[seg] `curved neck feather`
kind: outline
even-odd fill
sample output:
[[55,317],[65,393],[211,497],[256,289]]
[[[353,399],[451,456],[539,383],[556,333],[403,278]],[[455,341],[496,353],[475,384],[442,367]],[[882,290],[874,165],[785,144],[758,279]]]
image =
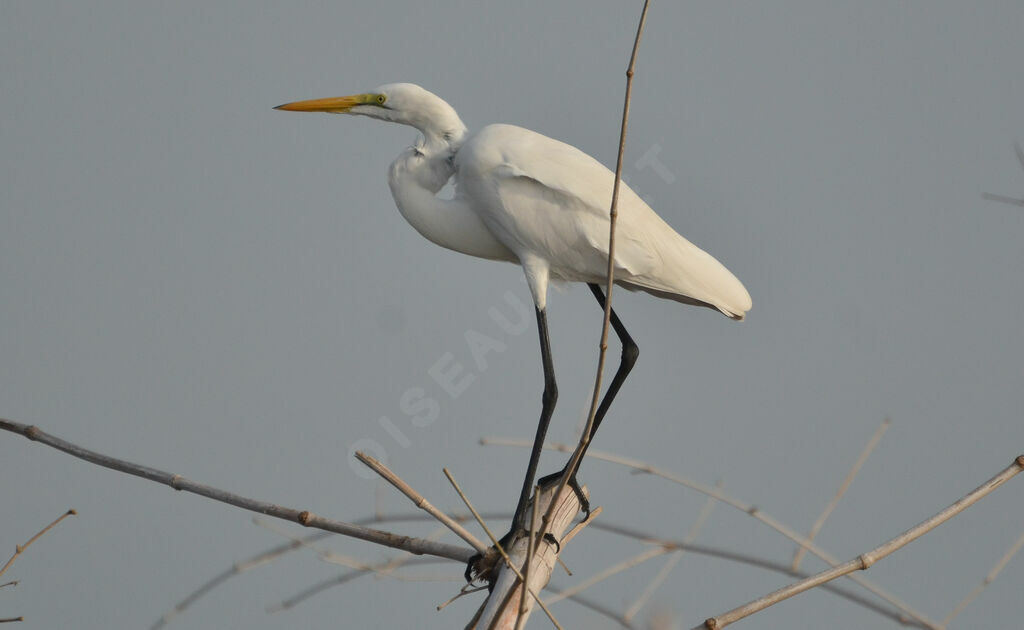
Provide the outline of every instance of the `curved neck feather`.
[[406,152],[397,158],[389,170],[389,185],[396,204],[401,214],[421,235],[438,245],[468,255],[488,259],[514,262],[516,258],[486,227],[481,219],[464,200],[457,196],[452,199],[440,199],[436,194],[445,184],[452,172],[449,160],[442,155],[434,157],[420,157]]

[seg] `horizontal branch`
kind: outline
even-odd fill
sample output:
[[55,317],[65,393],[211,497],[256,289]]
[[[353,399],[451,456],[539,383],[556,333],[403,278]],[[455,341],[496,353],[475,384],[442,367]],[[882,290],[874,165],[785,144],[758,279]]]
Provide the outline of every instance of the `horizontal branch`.
[[0,429],[20,434],[31,440],[36,441],[94,464],[169,486],[176,490],[188,492],[251,511],[298,523],[304,526],[331,532],[402,550],[419,555],[426,554],[466,563],[475,552],[469,548],[400,535],[321,517],[307,510],[298,510],[242,496],[189,480],[185,477],[112,457],[83,448],[42,431],[37,427],[0,419]]

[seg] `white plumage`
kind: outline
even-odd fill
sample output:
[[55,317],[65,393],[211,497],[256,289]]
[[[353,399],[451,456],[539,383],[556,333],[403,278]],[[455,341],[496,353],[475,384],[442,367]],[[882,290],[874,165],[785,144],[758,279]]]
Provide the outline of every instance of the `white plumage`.
[[[545,303],[546,276],[571,281],[598,283],[604,280],[607,268],[609,232],[609,209],[615,175],[598,161],[574,147],[529,130],[507,124],[493,124],[470,137],[455,156],[457,196],[473,208],[496,238],[515,254],[533,282],[534,299],[542,309]],[[751,298],[741,282],[717,260],[685,239],[664,222],[627,184],[620,187],[616,233],[615,281],[626,288],[645,291],[682,302],[707,304],[738,320],[751,308]]]
[[[615,174],[579,149],[524,128],[505,124],[489,125],[471,136],[451,105],[417,85],[402,83],[381,86],[375,92],[291,103],[278,109],[353,114],[414,126],[423,136],[392,163],[387,178],[396,204],[406,220],[425,237],[439,245],[475,257],[521,264],[536,305],[545,381],[542,410],[533,449],[508,538],[521,533],[541,449],[557,397],[546,315],[547,288],[551,279],[588,283],[599,303],[606,299],[598,286],[606,281],[609,244],[609,212]],[[616,231],[615,282],[622,287],[689,304],[714,308],[734,319],[742,319],[751,306],[750,296],[740,281],[719,262],[678,234],[626,185],[620,187]],[[638,356],[638,348],[613,310],[610,321],[623,346],[622,360],[595,415],[593,426],[595,432]],[[452,177],[457,190],[451,200],[436,195]],[[584,506],[588,505],[571,470],[570,481]],[[560,473],[540,480],[541,485],[559,477]]]

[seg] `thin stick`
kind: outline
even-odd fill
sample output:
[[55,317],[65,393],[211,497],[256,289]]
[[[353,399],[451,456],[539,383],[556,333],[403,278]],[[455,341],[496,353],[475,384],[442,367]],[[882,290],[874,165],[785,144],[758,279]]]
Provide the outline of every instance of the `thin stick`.
[[[354,568],[348,571],[316,583],[300,591],[294,595],[275,604],[266,605],[265,610],[269,613],[274,613],[293,608],[308,599],[327,590],[332,587],[342,585],[357,578],[373,574],[380,575],[388,575],[400,580],[404,578],[387,572],[393,560],[377,565],[367,565],[363,567]],[[436,564],[444,560],[437,558],[416,558],[404,557],[405,565],[419,565]]]
[[504,560],[506,564],[516,575],[523,583],[523,588],[528,590],[554,625],[560,630],[564,630],[544,603],[532,589],[529,589],[518,568],[512,564],[506,552],[499,543],[498,540],[488,527],[480,515],[472,505],[468,498],[459,486],[447,468],[443,468],[443,472],[461,499],[488,536],[492,543]]
[[[370,563],[345,554],[340,554],[332,550],[318,548],[315,543],[276,526],[276,522],[268,521],[254,516],[253,523],[287,539],[314,552],[319,560],[328,563],[342,566],[352,569],[367,569],[384,576],[390,575],[395,571],[414,557],[410,555],[399,555],[382,564]],[[442,526],[436,529],[426,536],[426,540],[435,540],[445,533],[446,528]],[[395,576],[398,580],[406,580],[407,578]]]
[[2,584],[0,584],[0,588],[3,588],[9,586],[15,586],[20,582],[16,580],[15,580]]
[[[668,577],[674,567],[682,558],[684,550],[677,549],[647,586],[637,599],[626,611],[623,616],[627,621],[631,621]],[[698,535],[703,524],[710,516],[716,503],[714,498],[708,497],[683,541],[685,543],[692,543]],[[720,489],[722,485],[721,479],[716,484],[716,489]]]
[[[585,597],[581,595],[568,596],[569,601],[576,603],[588,609],[607,617],[628,630],[634,630],[634,626],[624,620],[618,612],[601,603]],[[550,591],[556,595],[562,592],[560,589],[549,584],[545,588],[546,591]]]
[[77,514],[76,510],[70,509],[37,533],[24,544],[16,547],[15,552],[0,570],[0,575],[3,575],[13,563],[16,558],[38,539],[63,520],[68,516]]
[[[996,563],[982,582],[971,591],[964,599],[960,601],[941,623],[945,627],[971,603],[976,599],[987,586],[993,582],[1006,565],[1012,558],[1024,545],[1024,532],[1018,539]],[[1024,163],[1024,157],[1021,162]]]
[[479,586],[474,586],[471,584],[465,584],[457,594],[436,607],[436,611],[440,611],[458,599],[464,596],[488,589],[487,583]]
[[36,427],[0,419],[0,429],[16,433],[94,464],[169,486],[177,490],[189,492],[251,511],[298,523],[305,526],[332,532],[417,554],[427,554],[467,563],[474,553],[472,549],[376,530],[318,516],[310,511],[301,511],[242,496],[189,480],[179,475],[118,459],[83,448],[49,434]]
[[4,618],[0,619],[0,623],[20,622],[24,621],[24,617],[22,616],[18,616],[20,617],[10,618]]
[[576,524],[570,531],[561,538],[559,542],[560,546],[565,546],[587,526],[593,522],[603,511],[603,507],[599,506],[591,511],[590,515],[585,519]]
[[[591,450],[587,454],[592,458],[628,467],[636,471],[648,473],[687,487],[714,498],[756,519],[795,543],[799,545],[805,545],[810,552],[831,566],[836,566],[841,563],[837,558],[804,537],[792,528],[753,505],[743,502],[709,486],[654,466],[641,461],[601,451]],[[938,628],[938,624],[882,588],[862,576],[850,575],[846,577],[929,628]],[[501,438],[482,438],[479,443],[486,445],[529,446],[533,444],[525,440]],[[567,452],[572,450],[573,446],[562,443],[545,443],[544,448]]]
[[[816,536],[851,484],[853,480],[879,442],[891,423],[889,418],[885,418],[871,438],[841,484],[835,495],[812,526],[806,538],[808,542],[813,541]],[[806,544],[801,544],[794,554],[792,564],[793,570],[798,570],[803,557],[807,550]]]
[[[593,525],[598,530],[692,553],[799,578],[807,577],[808,573],[792,571],[788,565],[734,551],[703,545],[688,544],[684,542],[665,539],[630,528],[605,522],[598,522]],[[332,535],[330,532],[317,532],[303,538],[301,543],[290,543],[267,550],[235,565],[238,569],[232,568],[210,580],[174,608],[180,612],[229,578],[266,563],[279,556]],[[845,588],[832,583],[821,586],[825,590],[903,625],[914,625],[927,628],[925,624],[887,608]],[[356,524],[421,522],[433,518],[421,512],[398,514],[384,514],[357,520]],[[593,603],[580,596],[574,596],[569,599],[593,609],[628,627],[619,615]],[[505,512],[481,513],[482,518],[493,520],[508,519],[512,514]],[[472,516],[466,513],[454,515],[455,520],[468,521]],[[562,591],[550,584],[545,588],[557,594]],[[157,622],[154,628],[162,627],[163,623]]]
[[213,577],[176,604],[172,610],[164,614],[151,626],[151,630],[157,630],[165,626],[176,616],[184,611],[196,601],[230,578],[243,572],[271,562],[278,557],[284,554],[315,542],[330,535],[330,532],[319,532],[304,538],[274,547],[243,561],[235,563],[227,570]]
[[487,546],[461,525],[452,519],[446,514],[434,506],[424,497],[382,463],[374,458],[362,452],[356,452],[355,457],[387,481],[411,500],[419,508],[428,513],[469,544],[480,554],[486,553]]
[[[1024,199],[1020,199],[988,193],[983,193],[982,197],[988,200],[1017,205],[1024,207]],[[1014,146],[1016,157],[1022,168],[1024,168],[1024,150],[1018,142],[1014,142]]]
[[717,630],[775,604],[826,582],[858,570],[866,570],[876,562],[930,531],[961,512],[1019,473],[1024,469],[1024,455],[1020,455],[1007,467],[989,480],[942,511],[883,544],[841,565],[821,572],[804,580],[799,581],[723,614],[706,620],[702,627],[712,630]]
[[[606,569],[595,575],[564,591],[555,597],[548,598],[547,602],[549,605],[576,594],[621,572],[634,567],[652,558],[671,553],[678,557],[681,553],[673,546],[661,546],[638,554]],[[713,499],[709,499],[687,537],[686,542],[692,541],[704,520],[710,512],[715,502]],[[622,618],[628,619],[632,616],[627,612]]]
[[982,197],[987,200],[1010,204],[1013,205],[1024,206],[1024,200],[1006,196],[983,192]]
[[604,312],[599,349],[599,355],[593,392],[587,422],[578,444],[565,468],[557,489],[542,521],[541,535],[545,532],[568,484],[570,476],[575,472],[584,451],[590,442],[600,398],[602,378],[608,345],[608,336],[612,306],[612,293],[614,282],[615,231],[618,213],[618,203],[630,109],[632,84],[639,46],[646,22],[649,0],[645,0],[639,21],[629,63],[626,72],[626,83],[613,190],[609,214],[609,242]]
[[674,552],[674,548],[657,547],[642,552],[613,565],[552,597],[548,598],[546,602],[549,606],[570,596],[575,595],[596,584],[624,571],[639,565],[651,559]]
[[[539,495],[540,491],[539,486],[534,486],[533,494],[535,501],[531,509],[531,519],[530,528],[528,536],[528,548],[526,560],[524,564],[524,576],[523,581],[524,585],[529,584],[531,566],[533,560],[535,543],[534,536],[537,530],[537,508],[536,499]],[[515,630],[522,630],[525,626],[527,618],[527,606],[528,600],[526,596],[526,587],[520,590],[519,615],[516,623]]]

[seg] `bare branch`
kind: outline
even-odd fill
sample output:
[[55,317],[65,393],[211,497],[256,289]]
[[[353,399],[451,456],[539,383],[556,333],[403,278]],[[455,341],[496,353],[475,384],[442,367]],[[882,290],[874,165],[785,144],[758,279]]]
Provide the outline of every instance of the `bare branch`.
[[590,442],[600,398],[601,385],[608,344],[607,342],[612,308],[612,292],[614,284],[615,252],[615,236],[618,211],[618,200],[621,182],[631,100],[632,84],[638,51],[646,22],[649,0],[645,0],[641,13],[631,54],[626,73],[626,83],[613,190],[609,214],[609,241],[606,279],[604,313],[599,349],[599,356],[595,380],[587,422],[575,450],[565,468],[548,511],[543,518],[539,536],[546,532],[555,508],[560,505],[571,475],[575,473],[580,460]]
[[29,439],[46,445],[97,465],[166,485],[180,491],[185,491],[248,510],[310,527],[340,534],[417,554],[427,554],[466,563],[474,553],[472,549],[385,532],[322,517],[308,511],[301,511],[242,496],[189,480],[179,475],[118,459],[83,448],[42,431],[36,427],[0,419],[0,429],[20,434]]
[[579,593],[596,584],[624,571],[639,565],[651,559],[674,552],[674,548],[657,547],[642,552],[613,565],[594,575],[563,591],[559,594],[546,600],[547,605],[551,605],[568,597]]
[[[788,563],[782,563],[745,553],[718,547],[667,539],[626,526],[601,522],[593,524],[595,529],[666,547],[670,547],[696,554],[745,565],[793,577],[802,578],[809,577],[809,573],[802,571],[793,571]],[[898,610],[894,610],[871,600],[865,596],[836,584],[829,583],[822,585],[822,589],[833,593],[849,601],[888,618],[902,625],[929,628],[935,627],[912,617]]]
[[[494,535],[486,525],[484,520],[472,505],[468,498],[448,470],[444,467],[443,472],[455,490],[466,506],[491,540],[494,547],[500,554],[507,566],[523,584],[533,598],[541,607],[550,620],[559,630],[563,630],[557,620],[536,593],[523,578],[517,566],[513,565],[508,555]],[[491,602],[495,600],[494,589],[491,593],[481,615],[481,621],[488,618],[487,612]],[[498,621],[499,615],[493,615],[493,621],[488,626],[488,630],[493,630],[494,622]],[[535,496],[532,509],[536,509],[539,497]],[[510,589],[509,596],[514,592]]]
[[[690,544],[663,538],[627,527],[605,522],[598,522],[593,524],[596,529],[646,542],[758,568],[793,577],[802,578],[810,575],[803,572],[793,572],[788,565],[735,551],[703,545]],[[183,610],[226,580],[245,571],[270,562],[277,557],[331,536],[331,532],[318,532],[305,536],[299,541],[278,546],[244,560],[210,580],[177,605],[174,612],[164,616],[168,619]],[[928,626],[887,608],[841,586],[831,583],[821,586],[825,590],[903,625]],[[356,524],[406,523],[426,521],[433,518],[421,512],[378,515],[357,520]],[[632,626],[617,613],[578,595],[568,599],[605,615],[626,627]],[[505,512],[488,512],[480,514],[483,519],[498,520],[508,519],[512,514]],[[463,522],[473,518],[470,514],[463,513],[452,517]],[[562,590],[550,584],[545,589],[559,594]],[[159,620],[152,628],[159,628],[166,624]],[[599,508],[591,514],[599,513]]]
[[[942,621],[942,625],[946,626],[980,595],[985,588],[994,581],[1001,571],[1012,558],[1024,545],[1024,532],[1018,539],[996,563],[981,583],[977,586],[955,606],[953,610]],[[1022,158],[1022,165],[1024,165],[1024,158]]]
[[[682,557],[684,550],[677,549],[667,561],[637,599],[626,611],[622,617],[630,622],[667,578],[672,570]],[[708,497],[683,542],[692,543],[698,535],[701,528],[712,512],[716,502],[713,497]],[[722,485],[721,480],[715,484],[716,489],[720,489]]]
[[1024,207],[1024,200],[1006,196],[983,192],[982,197],[987,200],[1016,205]]
[[707,619],[701,627],[711,630],[717,630],[786,599],[834,579],[859,570],[866,570],[876,562],[930,531],[959,513],[991,492],[1024,469],[1024,454],[1016,458],[1012,464],[983,484],[960,499],[944,510],[894,538],[852,560],[790,585],[721,615]]
[[487,584],[477,586],[467,583],[460,590],[457,594],[436,607],[439,612],[458,599],[467,595],[475,593],[489,588]]
[[[620,614],[603,604],[580,595],[573,595],[568,597],[568,600],[573,602],[609,618],[617,623],[624,628],[633,629],[633,625],[622,618]],[[549,584],[545,588],[546,591],[550,591],[556,595],[562,592],[560,589]]]
[[24,621],[24,617],[22,616],[18,616],[20,617],[10,618],[4,618],[0,619],[0,623],[20,622]]
[[[537,516],[538,510],[531,509],[530,527],[527,538],[528,546],[526,560],[524,564],[524,573],[523,584],[530,584],[531,572],[531,568],[535,551],[535,535],[537,531]],[[528,618],[528,606],[527,589],[523,588],[520,592],[519,605],[519,615],[515,626],[515,630],[522,630]],[[534,497],[538,496],[540,491],[539,486],[535,485],[533,492]]]
[[[1024,199],[1020,199],[988,193],[982,193],[982,197],[988,200],[1020,206],[1024,207]],[[1024,150],[1018,142],[1014,142],[1015,155],[1023,170],[1024,168]]]
[[597,508],[593,509],[588,517],[575,525],[568,533],[563,536],[559,542],[560,545],[565,546],[588,525],[594,521],[603,511],[603,507],[599,506]]
[[[812,526],[806,538],[808,542],[813,541],[816,536],[851,484],[853,480],[884,434],[890,424],[889,418],[885,418],[871,438],[841,484],[835,495]],[[805,544],[801,544],[793,556],[793,570],[798,570],[802,559],[808,549]]]
[[[267,613],[275,613],[292,608],[306,600],[332,587],[342,585],[360,577],[373,574],[388,575],[389,565],[393,565],[394,558],[388,562],[356,568],[316,583],[306,588],[281,602],[266,606]],[[405,565],[419,565],[436,564],[444,560],[437,558],[412,558],[407,556],[403,559]]]
[[320,532],[307,536],[301,540],[297,540],[272,548],[241,562],[234,563],[229,569],[215,576],[176,604],[172,610],[166,613],[151,626],[151,630],[157,630],[167,625],[171,620],[213,589],[232,577],[246,571],[269,563],[284,554],[320,540],[333,534],[329,532]]
[[480,554],[486,553],[488,547],[462,526],[432,504],[397,475],[376,459],[362,452],[356,452],[355,457],[369,467],[406,496],[419,508],[428,513],[469,544]]
[[76,515],[77,513],[74,509],[70,509],[41,530],[22,545],[16,545],[15,552],[0,570],[0,575],[3,575],[13,563],[16,558],[38,539],[67,517],[71,515]]
[[[592,458],[625,466],[637,471],[651,474],[687,487],[714,498],[742,512],[763,523],[797,544],[806,546],[809,551],[831,566],[839,565],[840,561],[815,543],[808,541],[795,530],[752,504],[748,504],[706,485],[635,459],[620,456],[605,452],[590,450],[587,455]],[[846,577],[918,621],[925,627],[937,627],[936,623],[932,621],[925,615],[862,576],[848,575]],[[483,445],[529,446],[532,444],[524,440],[503,438],[484,438],[479,441]],[[573,446],[562,443],[545,443],[544,448],[567,452],[571,451]]]

